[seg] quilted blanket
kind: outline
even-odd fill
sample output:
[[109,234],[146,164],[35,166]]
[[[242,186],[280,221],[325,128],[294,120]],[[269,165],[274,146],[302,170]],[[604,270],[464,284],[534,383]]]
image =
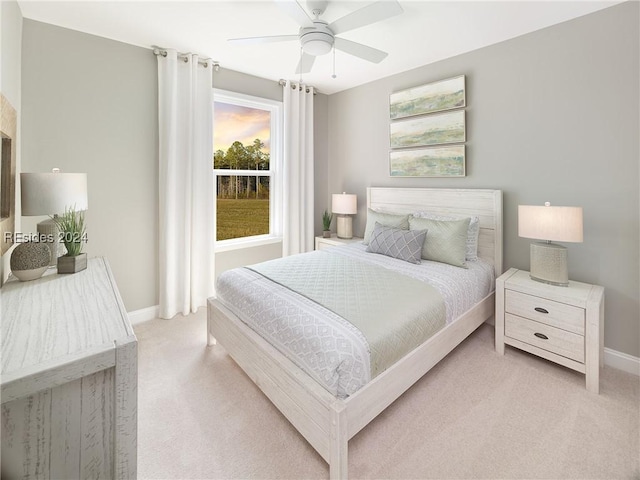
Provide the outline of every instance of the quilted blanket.
[[253,265],[248,268],[281,285],[313,301],[348,321],[362,333],[367,341],[370,358],[370,371],[372,379],[423,342],[445,325],[445,305],[442,297],[435,288],[426,283],[396,272],[349,257],[334,254],[329,250],[297,255]]

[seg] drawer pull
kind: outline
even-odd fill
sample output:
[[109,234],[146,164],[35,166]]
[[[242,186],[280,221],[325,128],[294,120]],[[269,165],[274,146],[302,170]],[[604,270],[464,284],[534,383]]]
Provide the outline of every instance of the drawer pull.
[[540,313],[547,314],[549,313],[548,310],[545,309],[541,307],[535,307],[534,310]]
[[541,339],[547,340],[548,338],[547,336],[541,333],[534,333],[535,336]]

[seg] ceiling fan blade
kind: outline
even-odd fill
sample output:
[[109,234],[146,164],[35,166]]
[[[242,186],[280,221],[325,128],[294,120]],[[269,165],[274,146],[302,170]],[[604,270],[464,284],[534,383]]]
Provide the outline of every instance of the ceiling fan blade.
[[304,9],[297,1],[293,0],[276,0],[275,4],[276,3],[280,9],[286,13],[298,23],[299,25],[304,27],[313,26],[313,21]]
[[315,56],[310,55],[304,52],[299,62],[295,72],[297,74],[303,74],[310,73],[316,58]]
[[364,7],[349,14],[331,23],[328,27],[334,34],[338,34],[374,23],[402,13],[403,9],[399,3],[395,0],[390,1],[386,0],[381,0]]
[[251,37],[243,38],[228,39],[227,41],[232,44],[237,45],[251,45],[271,43],[289,41],[298,40],[298,35],[280,35],[276,36]]
[[388,53],[365,45],[341,38],[336,37],[334,45],[337,49],[345,52],[373,63],[378,63],[388,56]]

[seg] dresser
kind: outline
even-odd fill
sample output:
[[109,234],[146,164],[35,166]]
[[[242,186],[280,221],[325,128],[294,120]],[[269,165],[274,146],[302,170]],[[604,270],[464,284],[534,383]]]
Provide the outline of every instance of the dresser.
[[495,346],[498,353],[503,355],[507,344],[585,374],[587,390],[599,394],[599,368],[603,365],[604,290],[601,286],[571,281],[567,287],[550,285],[533,280],[529,277],[529,272],[512,268],[499,277],[496,282],[496,309]]
[[136,479],[137,457],[137,342],[107,261],[103,258],[89,259],[87,269],[75,274],[57,274],[54,268],[38,280],[28,282],[8,281],[0,290],[1,316],[1,400],[2,404],[1,465],[3,478],[96,479]]

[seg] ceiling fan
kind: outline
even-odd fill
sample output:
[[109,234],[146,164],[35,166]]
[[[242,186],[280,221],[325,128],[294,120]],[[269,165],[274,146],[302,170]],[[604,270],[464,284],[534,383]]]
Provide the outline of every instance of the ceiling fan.
[[320,18],[326,8],[328,1],[308,1],[307,3],[312,12],[313,18],[306,11],[296,0],[276,0],[276,4],[286,13],[292,17],[300,26],[298,34],[255,37],[230,39],[229,42],[236,45],[250,45],[299,40],[302,50],[302,54],[296,70],[296,74],[309,73],[313,66],[316,56],[327,54],[334,48],[373,63],[380,63],[389,53],[365,45],[338,37],[338,35],[351,30],[378,22],[404,12],[397,0],[380,0],[346,15],[330,24]]

